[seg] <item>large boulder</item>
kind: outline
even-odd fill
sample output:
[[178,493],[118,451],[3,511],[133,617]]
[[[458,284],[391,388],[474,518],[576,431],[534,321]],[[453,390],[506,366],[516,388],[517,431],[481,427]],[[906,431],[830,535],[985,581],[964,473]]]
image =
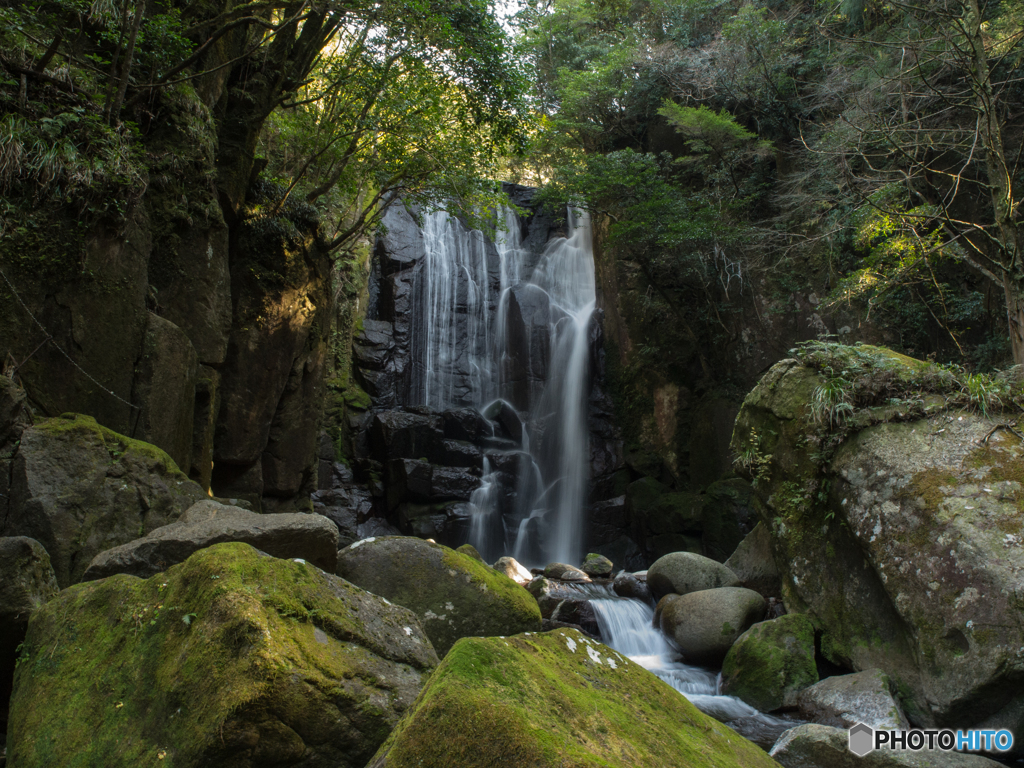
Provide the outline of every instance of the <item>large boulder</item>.
[[264,515],[208,500],[199,502],[188,509],[177,522],[156,529],[144,537],[98,554],[91,562],[83,575],[85,581],[103,578],[118,573],[147,578],[185,560],[198,550],[218,543],[243,542],[275,557],[303,559],[330,573],[335,571],[337,563],[338,528],[331,520],[317,514],[285,513]]
[[659,558],[647,571],[647,583],[656,599],[660,599],[665,594],[673,593],[681,595],[697,591],[739,586],[740,582],[735,573],[722,564],[711,559],[691,552],[675,552]]
[[660,615],[660,626],[667,635],[674,640],[688,663],[713,666],[720,665],[733,644],[750,626],[764,618],[767,607],[765,600],[755,592],[737,587],[725,587],[687,593],[664,603]]
[[133,540],[175,520],[193,504],[207,497],[198,484],[188,479],[165,452],[149,444],[122,436],[100,425],[90,416],[70,414],[42,421],[24,431],[12,465],[8,516],[0,533],[9,536],[27,536],[40,542],[49,554],[59,586],[64,587],[79,581],[91,559],[101,552]]
[[1003,764],[979,755],[937,751],[891,751],[887,749],[875,750],[860,758],[848,749],[849,734],[848,730],[810,723],[798,726],[785,732],[771,749],[770,756],[785,768],[997,768]]
[[354,584],[410,609],[418,615],[438,654],[443,656],[460,637],[507,635],[540,629],[541,616],[537,603],[529,593],[512,580],[473,558],[443,546],[412,537],[383,537],[359,541],[339,552],[337,573]]
[[0,729],[6,733],[7,707],[11,692],[18,647],[24,639],[28,623],[32,614],[58,593],[59,589],[46,551],[37,541],[24,537],[0,538]]
[[147,581],[123,574],[69,588],[33,615],[16,675],[7,747],[10,764],[28,768],[61,765],[100,765],[111,768],[145,765],[266,767],[294,764],[363,767],[414,700],[438,659],[414,614],[305,563],[268,557],[241,543],[214,545]]
[[781,578],[773,556],[771,544],[771,533],[764,523],[758,522],[753,529],[736,548],[724,565],[735,573],[740,581],[740,585],[758,592],[766,597],[774,597],[781,594]]
[[[963,409],[965,384],[945,369],[876,348],[829,347],[807,356],[808,365],[791,359],[776,364],[748,396],[737,420],[733,444],[740,461],[753,476],[782,576],[783,598],[789,611],[809,614],[822,632],[821,650],[829,660],[856,670],[880,668],[894,680],[909,720],[916,725],[1024,729],[1024,624],[1019,596],[1024,590],[1024,551],[1019,509],[1024,496],[1024,443],[1012,428],[1002,428],[1003,421]],[[847,409],[824,409],[822,398],[829,394]]]
[[820,724],[843,728],[849,728],[861,722],[875,729],[900,730],[909,727],[901,708],[892,695],[888,676],[879,669],[873,669],[851,674],[829,677],[805,689],[798,694],[797,701],[801,717]]
[[794,707],[797,703],[797,693],[819,681],[815,660],[814,627],[805,615],[789,614],[773,620],[757,623],[740,636],[725,657],[722,670],[722,694],[735,696],[765,713],[784,707]]
[[617,768],[700,765],[718,768],[767,768],[774,764],[763,751],[698,710],[671,687],[633,661],[573,630],[560,629],[540,635],[527,634],[506,638],[468,638],[458,642],[432,676],[412,713],[391,734],[367,768],[491,768],[495,766],[607,766]]

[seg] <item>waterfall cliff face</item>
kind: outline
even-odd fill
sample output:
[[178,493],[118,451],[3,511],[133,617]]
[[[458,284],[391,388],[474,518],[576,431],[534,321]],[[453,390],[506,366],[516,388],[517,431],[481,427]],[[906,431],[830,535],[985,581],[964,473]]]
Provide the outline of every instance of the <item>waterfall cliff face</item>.
[[568,210],[563,224],[535,211],[523,216],[508,208],[497,213],[493,235],[467,230],[461,221],[443,211],[421,214],[395,203],[384,222],[386,231],[376,246],[369,314],[357,342],[355,375],[375,404],[363,425],[368,433],[363,465],[368,475],[380,477],[389,520],[403,531],[474,544],[489,561],[508,553],[529,564],[580,561],[586,541],[584,523],[594,454],[589,416],[600,371],[600,323],[597,314],[590,225],[587,216]]

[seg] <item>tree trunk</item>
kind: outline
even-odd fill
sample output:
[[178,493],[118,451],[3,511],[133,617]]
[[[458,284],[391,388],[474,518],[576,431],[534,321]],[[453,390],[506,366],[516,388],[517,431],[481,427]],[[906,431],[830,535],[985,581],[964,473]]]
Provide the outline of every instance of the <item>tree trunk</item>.
[[1019,280],[1014,280],[1008,273],[1004,278],[1004,291],[1007,313],[1008,327],[1014,361],[1017,365],[1024,363],[1024,292]]

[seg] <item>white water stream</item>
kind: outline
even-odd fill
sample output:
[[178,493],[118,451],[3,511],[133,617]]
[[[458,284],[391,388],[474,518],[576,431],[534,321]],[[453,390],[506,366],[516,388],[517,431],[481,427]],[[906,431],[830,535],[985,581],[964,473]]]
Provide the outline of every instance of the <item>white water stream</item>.
[[514,483],[486,460],[482,485],[472,496],[474,514],[469,540],[489,561],[508,553],[527,564],[542,564],[552,560],[574,563],[581,559],[584,534],[583,513],[589,479],[589,445],[587,403],[591,384],[589,330],[596,302],[590,223],[587,215],[568,210],[566,236],[552,238],[539,255],[523,247],[519,218],[510,209],[502,209],[494,249],[490,254],[482,232],[466,230],[459,220],[442,211],[425,215],[422,227],[425,255],[421,277],[421,348],[414,353],[416,376],[413,401],[438,410],[470,403],[484,412],[498,397],[516,405],[522,424],[520,445],[505,452],[518,454]]
[[715,672],[678,661],[680,654],[663,633],[653,626],[654,610],[648,605],[638,600],[618,597],[608,589],[604,597],[594,597],[589,601],[595,612],[603,642],[655,674],[682,694],[704,713],[730,726],[747,738],[764,746],[770,746],[783,731],[796,725],[795,721],[764,714],[735,697],[722,695],[720,691],[720,675]]

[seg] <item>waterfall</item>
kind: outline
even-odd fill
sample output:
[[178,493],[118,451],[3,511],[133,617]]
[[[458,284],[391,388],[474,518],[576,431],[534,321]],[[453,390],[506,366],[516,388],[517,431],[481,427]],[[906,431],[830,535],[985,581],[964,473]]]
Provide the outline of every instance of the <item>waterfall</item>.
[[713,671],[679,662],[679,652],[663,633],[653,626],[654,610],[648,605],[638,600],[625,598],[605,597],[589,600],[594,609],[603,642],[655,674],[682,694],[704,713],[728,725],[745,737],[766,747],[771,746],[782,732],[798,724],[792,720],[764,714],[735,697],[720,695],[720,675]]
[[508,553],[528,564],[542,564],[552,559],[572,563],[581,561],[584,532],[583,515],[589,480],[589,444],[587,404],[591,385],[590,356],[591,320],[597,302],[589,216],[568,210],[565,236],[553,237],[538,253],[523,246],[520,219],[512,209],[502,208],[496,217],[498,224],[493,244],[480,232],[466,230],[459,220],[442,211],[423,215],[422,234],[425,254],[415,290],[418,325],[413,335],[411,403],[436,410],[471,405],[488,415],[508,406],[520,421],[514,446],[494,443],[486,454],[483,482],[471,498],[470,542],[490,561]]

